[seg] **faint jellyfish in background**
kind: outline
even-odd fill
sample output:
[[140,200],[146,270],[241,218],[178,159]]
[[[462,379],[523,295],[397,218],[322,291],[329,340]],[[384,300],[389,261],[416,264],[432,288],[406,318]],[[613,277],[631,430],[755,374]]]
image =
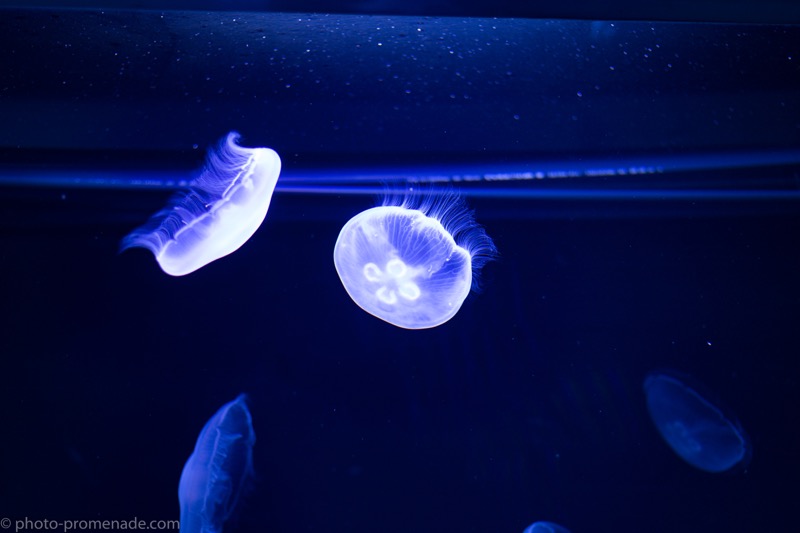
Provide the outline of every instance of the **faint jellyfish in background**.
[[185,464],[180,480],[178,492],[181,511],[180,518],[180,533],[221,533],[223,524],[232,514],[244,487],[253,476],[252,455],[255,438],[250,412],[247,408],[245,394],[222,406],[203,428],[198,438],[194,451]]
[[254,234],[266,216],[281,168],[281,161],[276,152],[267,148],[243,148],[237,144],[240,135],[232,131],[220,143],[218,148],[209,153],[205,167],[200,176],[191,182],[188,189],[173,196],[167,206],[152,217],[148,223],[132,232],[121,241],[120,252],[132,247],[141,247],[150,250],[165,273],[174,276],[186,275],[237,250]]
[[335,267],[346,290],[355,303],[365,311],[398,327],[409,329],[422,329],[435,327],[448,321],[457,313],[471,289],[477,287],[477,276],[484,263],[495,256],[496,250],[491,240],[477,223],[460,195],[448,190],[415,195],[412,188],[402,198],[388,194],[381,206],[363,211],[348,221],[339,234],[334,250]]
[[522,533],[570,533],[569,530],[557,524],[550,522],[536,522],[527,527]]
[[671,372],[652,372],[644,380],[644,388],[648,410],[653,422],[663,438],[676,454],[689,464],[701,470],[713,473],[726,471],[736,466],[746,466],[751,456],[750,441],[733,414],[725,414],[721,408],[707,400],[708,396],[698,392],[699,385],[691,386]]

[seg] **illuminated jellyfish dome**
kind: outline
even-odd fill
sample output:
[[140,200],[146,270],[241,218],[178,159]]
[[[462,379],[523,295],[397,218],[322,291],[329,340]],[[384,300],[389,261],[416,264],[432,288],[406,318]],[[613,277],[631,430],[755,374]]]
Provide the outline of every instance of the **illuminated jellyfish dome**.
[[277,153],[268,148],[246,148],[238,145],[239,134],[231,131],[208,156],[206,166],[201,174],[191,182],[189,187],[175,195],[164,209],[155,214],[148,223],[132,232],[122,240],[121,251],[135,247],[145,248],[151,251],[164,272],[173,276],[187,275],[237,250],[249,240],[265,219],[281,169],[281,162]]
[[749,438],[734,415],[708,399],[709,393],[702,394],[700,383],[689,384],[688,377],[671,372],[651,372],[644,381],[644,388],[649,414],[659,433],[672,450],[686,462],[697,469],[712,473],[719,473],[738,467],[746,468],[752,454],[752,450]]
[[477,276],[483,264],[495,255],[495,247],[483,229],[479,226],[459,195],[450,191],[415,195],[413,190],[402,198],[391,196],[384,199],[381,206],[361,212],[348,221],[341,230],[334,249],[334,262],[341,281],[353,301],[365,311],[393,325],[408,329],[422,329],[436,327],[450,320],[458,311],[472,288],[477,286]]

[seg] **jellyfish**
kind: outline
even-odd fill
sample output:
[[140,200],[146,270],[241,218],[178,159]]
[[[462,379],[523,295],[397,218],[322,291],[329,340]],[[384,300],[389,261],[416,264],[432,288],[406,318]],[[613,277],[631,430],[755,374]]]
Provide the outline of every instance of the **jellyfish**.
[[222,406],[206,424],[200,433],[194,451],[185,464],[180,480],[178,492],[181,511],[180,518],[180,533],[221,533],[223,524],[232,515],[244,486],[253,477],[252,454],[255,439],[250,412],[247,407],[245,395],[241,394],[234,400]]
[[557,524],[550,522],[540,521],[532,524],[527,527],[522,533],[570,533],[569,530]]
[[732,414],[725,414],[720,407],[712,403],[698,391],[699,385],[691,386],[671,373],[655,372],[648,375],[644,382],[644,387],[648,410],[652,420],[662,437],[674,452],[690,465],[707,472],[717,473],[729,470],[738,465],[745,466],[749,460],[751,452],[750,441],[737,420]]
[[173,276],[186,275],[237,250],[254,234],[266,216],[281,167],[281,161],[276,152],[267,148],[245,148],[238,145],[239,134],[231,132],[221,141],[217,150],[209,152],[205,169],[186,189],[173,197],[166,207],[154,215],[147,224],[135,230],[121,241],[120,252],[132,247],[142,247],[151,251],[164,272]]
[[403,197],[387,195],[380,206],[361,212],[348,221],[341,230],[334,248],[334,263],[342,284],[353,301],[366,312],[400,328],[413,329],[433,328],[450,320],[458,311],[472,288],[477,288],[480,268],[497,253],[493,242],[476,222],[460,195],[450,190],[415,194],[412,190]]

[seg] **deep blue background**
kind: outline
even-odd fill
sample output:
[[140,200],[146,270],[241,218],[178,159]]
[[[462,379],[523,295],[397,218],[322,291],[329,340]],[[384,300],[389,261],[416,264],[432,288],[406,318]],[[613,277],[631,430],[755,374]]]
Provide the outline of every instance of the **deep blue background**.
[[180,158],[209,146],[232,128],[241,131],[245,145],[272,147],[283,155],[286,170],[313,162],[356,162],[365,158],[433,162],[441,158],[496,160],[508,157],[573,159],[592,155],[661,154],[763,148],[798,148],[800,105],[799,27],[780,26],[363,16],[246,13],[67,11],[9,11],[0,21],[0,46],[6,51],[2,75],[4,127],[0,131],[0,162],[19,157],[7,148],[35,150],[40,160],[51,150],[90,151],[97,161],[106,150],[143,151]]
[[[201,427],[220,405],[248,392],[256,431],[255,466],[259,479],[238,514],[234,531],[413,531],[518,532],[534,520],[551,520],[580,531],[785,531],[796,523],[798,462],[800,254],[797,167],[763,168],[754,163],[739,169],[575,182],[591,191],[623,186],[634,192],[614,201],[564,193],[560,199],[489,198],[490,184],[471,190],[470,204],[501,253],[484,271],[484,292],[470,297],[453,321],[429,331],[402,331],[365,314],[346,296],[332,264],[332,248],[341,225],[374,202],[367,196],[277,193],[265,224],[241,250],[185,278],[169,278],[141,249],[117,255],[118,240],[164,204],[168,191],[96,190],[63,186],[2,188],[0,220],[0,378],[0,517],[66,519],[177,519],[177,480]],[[546,157],[567,162],[598,155],[613,159],[799,148],[796,27],[443,20],[234,16],[143,13],[18,12],[0,20],[4,59],[0,163],[4,167],[58,172],[61,168],[193,170],[207,147],[232,128],[242,130],[248,145],[269,145],[281,152],[288,175],[303,165],[518,161]],[[739,418],[753,441],[753,461],[745,471],[715,476],[692,469],[669,451],[648,419],[641,386],[646,373],[670,367],[704,382]],[[637,198],[675,177],[679,190],[693,191],[692,181],[724,190],[785,192],[788,200],[721,202],[696,193],[679,200]],[[378,49],[375,22],[396,26],[387,36],[388,56]],[[529,193],[553,186],[548,180],[527,185]]]
[[800,23],[800,7],[792,0],[704,0],[661,2],[642,2],[635,0],[607,0],[601,3],[582,0],[564,0],[557,2],[546,0],[26,0],[0,0],[0,6],[62,8],[71,7],[94,8],[117,8],[163,10],[195,10],[303,12],[363,14],[396,14],[423,16],[563,18],[573,19],[694,21],[763,23]]
[[[503,255],[485,270],[485,292],[470,298],[453,321],[430,331],[402,331],[365,314],[350,301],[336,277],[330,254],[340,225],[365,202],[326,197],[341,208],[341,217],[304,223],[301,216],[315,204],[306,197],[277,196],[272,218],[238,253],[185,278],[168,278],[144,250],[115,255],[119,225],[66,227],[3,233],[3,459],[2,510],[12,516],[85,517],[165,519],[177,516],[176,481],[202,424],[222,404],[242,391],[249,393],[257,436],[255,462],[259,480],[241,513],[239,531],[338,531],[411,530],[518,531],[535,519],[555,519],[578,531],[682,531],[784,529],[792,522],[799,437],[793,421],[797,416],[799,261],[796,249],[799,216],[703,217],[703,207],[686,208],[685,217],[562,219],[482,220]],[[710,475],[685,465],[664,445],[647,417],[641,385],[647,371],[662,367],[676,368],[701,380],[738,415],[753,441],[754,459],[745,473]],[[490,207],[476,200],[478,215]]]

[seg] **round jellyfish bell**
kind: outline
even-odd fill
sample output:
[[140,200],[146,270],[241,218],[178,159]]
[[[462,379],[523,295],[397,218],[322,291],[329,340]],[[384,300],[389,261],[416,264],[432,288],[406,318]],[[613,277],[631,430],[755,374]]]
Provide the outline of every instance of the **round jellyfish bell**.
[[706,394],[699,392],[704,388],[697,383],[690,385],[687,377],[679,377],[673,372],[652,372],[646,377],[644,384],[647,406],[651,419],[664,440],[677,455],[694,467],[707,472],[716,473],[730,470],[737,466],[746,466],[751,456],[750,440],[732,413],[727,413],[717,404],[711,402]]
[[367,312],[398,327],[409,329],[423,329],[436,327],[450,320],[458,311],[471,289],[477,287],[477,275],[484,263],[496,254],[492,241],[475,221],[460,195],[451,191],[416,194],[412,190],[402,198],[387,195],[380,206],[361,212],[348,221],[340,232],[334,250],[335,267],[346,290],[355,303]]

